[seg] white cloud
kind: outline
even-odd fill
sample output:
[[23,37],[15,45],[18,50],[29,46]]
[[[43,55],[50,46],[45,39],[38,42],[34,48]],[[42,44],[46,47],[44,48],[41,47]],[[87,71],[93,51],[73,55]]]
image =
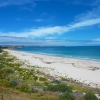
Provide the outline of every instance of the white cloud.
[[33,0],[0,0],[0,7],[4,7],[12,5],[21,5],[30,4],[34,6],[36,5]]
[[15,41],[20,42],[24,42],[28,41],[29,42],[33,42],[35,40],[26,38],[15,37],[5,36],[0,36],[0,42],[17,42]]
[[17,37],[18,38],[14,37],[0,37],[0,46],[1,44],[8,45],[40,45],[44,46],[45,45],[50,45],[63,46],[70,46],[75,45],[73,46],[77,45],[81,45],[80,41],[76,41],[62,40],[48,39],[38,39],[40,40],[34,39],[21,38]]
[[92,0],[94,1],[89,4],[92,6],[96,6],[100,5],[100,0]]
[[83,27],[90,26],[98,24],[100,24],[100,18],[94,18],[96,19],[92,19],[81,21],[77,23],[70,25],[69,29],[71,29]]
[[12,5],[16,5],[19,6],[20,5],[31,4],[33,7],[36,6],[35,1],[50,1],[48,0],[0,0],[0,7],[4,7]]
[[56,37],[47,37],[44,39],[49,40],[56,39]]
[[76,46],[89,45],[100,45],[100,41],[96,41],[100,39],[100,38],[96,39],[92,40],[94,41],[90,40],[87,41],[83,40],[74,40],[62,39],[58,40],[60,39],[52,39],[54,38],[50,39],[52,38],[44,39],[35,39],[27,38],[23,37],[25,38],[16,37],[4,36],[0,36],[0,45],[44,45],[42,46],[47,45],[51,45],[66,46],[74,46],[72,45]]
[[97,38],[92,41],[95,41],[100,42],[100,38]]
[[100,0],[58,0],[61,1],[65,2],[66,5],[76,5],[89,6],[96,6],[100,5]]
[[100,38],[95,38],[97,39],[94,39],[87,43],[89,45],[100,45]]
[[18,21],[22,20],[20,18],[16,18],[17,22]]
[[[47,39],[38,39],[40,40],[32,39],[23,38],[15,37],[9,37],[5,36],[7,37],[2,36],[1,38],[0,36],[0,46],[1,44],[8,45],[14,45],[12,44],[19,45],[25,45],[23,44],[27,45],[60,45],[58,46],[66,45],[70,45],[68,46],[73,45],[77,45],[81,44],[78,42],[65,40],[61,40]],[[59,43],[60,44],[58,44],[58,43]]]
[[54,35],[55,34],[60,35],[70,31],[74,29],[74,30],[82,27],[92,26],[95,25],[100,24],[100,18],[95,18],[97,19],[93,19],[82,21],[68,25],[69,26],[58,26],[46,27],[42,27],[30,29],[23,32],[18,32],[20,33],[14,32],[10,32],[6,33],[0,32],[0,36],[7,36],[22,37],[26,37],[31,36],[38,37],[50,35]]
[[67,32],[68,29],[64,26],[55,26],[53,27],[40,27],[36,29],[32,29],[22,32],[18,33],[14,32],[10,32],[6,33],[0,32],[0,35],[3,36],[9,36],[22,37],[27,37],[31,35],[34,36],[38,37],[43,36],[45,36],[51,34],[51,35],[56,34],[61,34]]
[[41,16],[43,17],[49,15],[46,13],[42,13]]
[[35,19],[36,22],[42,22],[44,20],[40,19]]
[[100,45],[100,42],[97,42],[96,41],[87,43],[89,45]]
[[100,18],[100,6],[96,6],[98,7],[93,8],[93,10],[84,12],[84,13],[77,15],[75,18],[76,21],[82,21],[91,19]]

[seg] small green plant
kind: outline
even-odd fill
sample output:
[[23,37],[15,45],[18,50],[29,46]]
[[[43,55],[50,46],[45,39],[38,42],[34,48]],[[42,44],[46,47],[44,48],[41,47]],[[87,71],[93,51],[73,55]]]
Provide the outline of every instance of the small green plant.
[[46,81],[47,79],[43,77],[41,77],[40,76],[39,81]]
[[15,80],[13,80],[10,82],[10,86],[15,87],[13,86],[17,86],[18,82]]
[[46,81],[45,83],[44,81],[44,86],[49,86],[50,84],[50,83]]
[[54,78],[53,82],[59,84],[61,83],[61,81],[56,79],[56,81]]
[[19,90],[22,92],[28,93],[32,93],[39,92],[33,88],[29,89],[30,88],[26,85],[22,85]]
[[36,90],[33,88],[28,92],[33,93],[35,93],[39,91],[37,90]]
[[84,100],[98,100],[98,98],[92,93],[86,93],[84,97]]
[[43,96],[45,94],[42,92],[40,92],[38,96],[39,97]]
[[3,78],[2,82],[0,82],[0,86],[3,87],[1,86],[10,87],[10,85],[9,81]]
[[11,74],[15,72],[11,69],[7,69],[4,71],[8,74]]
[[74,90],[76,90],[81,92],[90,93],[88,92],[94,93],[94,91],[92,89],[84,88],[83,87],[72,84],[69,86]]
[[6,67],[2,64],[0,64],[0,69]]
[[38,79],[38,77],[36,76],[34,76],[34,80],[37,81]]
[[3,51],[0,47],[0,53],[4,52]]
[[21,93],[22,92],[27,92],[25,93],[29,92],[28,86],[26,85],[22,85],[20,88]]
[[62,93],[61,92],[59,96],[61,100],[75,100],[76,98],[74,95],[66,91],[66,92]]
[[48,89],[47,85],[46,87],[45,85],[43,88],[43,91],[47,91]]
[[72,88],[68,86],[65,84],[59,84],[55,85],[50,85],[47,87],[43,89],[46,90],[47,90],[55,92],[55,91],[66,92],[64,91],[72,92]]

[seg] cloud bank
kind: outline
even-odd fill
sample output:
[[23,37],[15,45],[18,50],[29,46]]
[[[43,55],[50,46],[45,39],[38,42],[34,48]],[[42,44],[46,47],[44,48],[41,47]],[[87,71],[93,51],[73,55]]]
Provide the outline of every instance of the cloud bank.
[[9,33],[0,32],[0,36],[7,36],[22,37],[30,37],[28,36],[38,37],[50,35],[54,35],[55,34],[60,35],[68,32],[74,30],[75,31],[77,29],[86,27],[100,24],[100,18],[96,18],[94,19],[90,19],[78,22],[70,24],[66,26],[58,26],[44,27],[35,28],[27,30],[26,31],[17,33],[18,32],[7,32]]

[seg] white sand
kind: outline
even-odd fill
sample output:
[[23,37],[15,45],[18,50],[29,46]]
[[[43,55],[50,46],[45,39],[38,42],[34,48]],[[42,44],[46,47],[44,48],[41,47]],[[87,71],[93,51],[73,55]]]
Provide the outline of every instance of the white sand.
[[[36,65],[40,67],[44,67],[49,70],[44,70],[45,73],[48,73],[54,76],[56,75],[64,77],[66,77],[66,76],[80,81],[81,82],[87,83],[91,83],[92,86],[95,86],[100,88],[100,62],[96,61],[84,60],[76,59],[68,58],[58,57],[43,55],[30,53],[22,52],[11,50],[5,50],[7,51],[12,55],[16,56],[17,58],[25,61],[26,60],[32,65]],[[99,85],[96,85],[97,84]]]

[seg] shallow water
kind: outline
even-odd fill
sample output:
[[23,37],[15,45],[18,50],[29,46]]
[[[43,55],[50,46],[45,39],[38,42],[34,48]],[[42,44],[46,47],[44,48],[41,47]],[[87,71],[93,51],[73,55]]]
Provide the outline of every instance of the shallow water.
[[43,54],[47,55],[63,57],[70,58],[75,58],[84,59],[95,60],[100,61],[100,46],[73,46],[71,47],[28,47],[18,48],[15,50],[21,51],[33,53]]

